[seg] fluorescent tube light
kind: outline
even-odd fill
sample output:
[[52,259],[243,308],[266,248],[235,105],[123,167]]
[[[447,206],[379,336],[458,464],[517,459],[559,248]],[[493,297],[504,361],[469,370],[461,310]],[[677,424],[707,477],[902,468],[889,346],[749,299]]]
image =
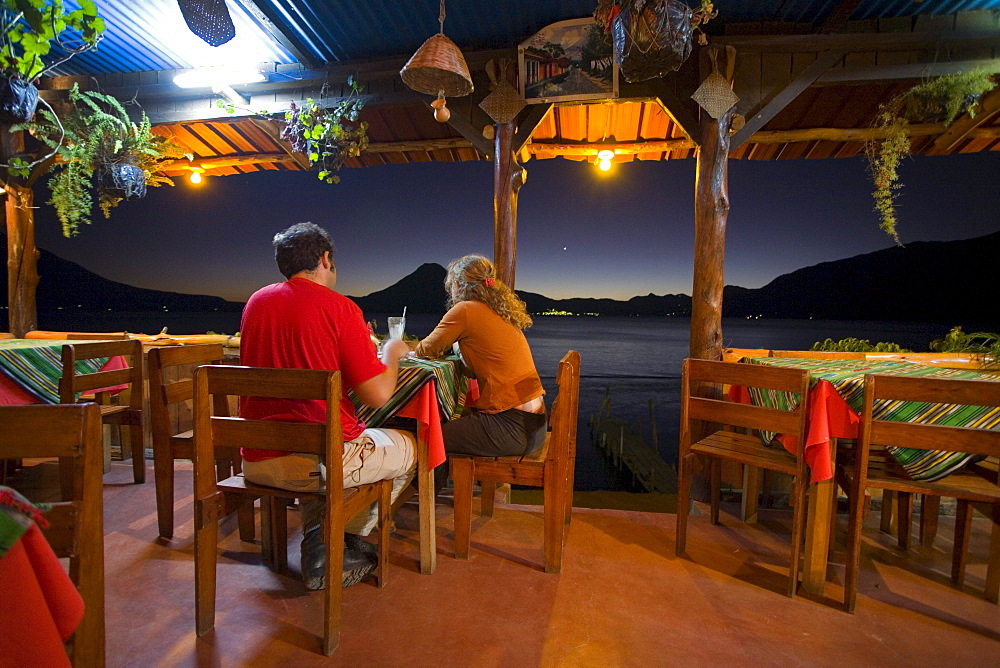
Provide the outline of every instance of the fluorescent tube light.
[[265,81],[264,75],[255,69],[231,67],[207,67],[186,71],[175,76],[173,80],[176,85],[183,88],[209,87],[216,86],[228,86]]

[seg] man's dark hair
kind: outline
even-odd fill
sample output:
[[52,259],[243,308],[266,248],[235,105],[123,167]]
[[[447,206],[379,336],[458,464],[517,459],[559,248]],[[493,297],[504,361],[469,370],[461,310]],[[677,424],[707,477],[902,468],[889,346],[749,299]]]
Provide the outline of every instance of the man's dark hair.
[[275,235],[272,242],[275,249],[275,259],[279,269],[287,279],[302,271],[311,271],[317,267],[324,252],[330,252],[332,257],[334,246],[331,238],[327,231],[310,221],[293,225]]

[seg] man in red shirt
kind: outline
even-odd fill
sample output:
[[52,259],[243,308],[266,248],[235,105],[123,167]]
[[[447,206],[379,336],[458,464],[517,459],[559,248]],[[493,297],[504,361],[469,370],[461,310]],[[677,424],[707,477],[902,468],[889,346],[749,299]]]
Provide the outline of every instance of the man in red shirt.
[[[328,232],[313,223],[298,223],[274,236],[275,259],[286,281],[263,287],[252,295],[243,311],[241,327],[241,362],[247,366],[340,370],[343,389],[340,407],[344,441],[343,471],[345,487],[393,478],[393,499],[412,478],[416,462],[414,434],[401,430],[368,428],[358,418],[347,392],[350,388],[363,403],[377,408],[387,403],[395,389],[399,359],[410,351],[401,340],[388,340],[379,360],[360,307],[334,290],[338,274],[332,258],[333,244]],[[243,449],[243,473],[250,482],[308,493],[320,489],[326,466],[314,455]],[[365,578],[376,566],[376,547],[360,538],[373,530],[378,516],[374,506],[347,524],[342,585],[346,587]],[[303,533],[301,552],[302,576],[307,589],[323,589],[325,560],[321,523],[324,503],[303,501],[301,506]],[[325,401],[242,398],[239,412],[243,417],[316,422],[325,421]]]

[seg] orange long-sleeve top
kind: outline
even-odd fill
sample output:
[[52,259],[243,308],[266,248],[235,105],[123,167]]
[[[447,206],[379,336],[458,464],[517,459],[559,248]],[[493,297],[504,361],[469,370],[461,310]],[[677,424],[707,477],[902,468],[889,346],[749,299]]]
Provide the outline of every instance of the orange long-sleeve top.
[[418,356],[437,357],[448,351],[457,340],[465,364],[478,380],[480,395],[474,407],[486,413],[495,413],[511,409],[545,394],[527,341],[522,331],[507,322],[486,304],[476,301],[464,301],[457,304],[447,312],[433,331],[417,345],[415,352]]

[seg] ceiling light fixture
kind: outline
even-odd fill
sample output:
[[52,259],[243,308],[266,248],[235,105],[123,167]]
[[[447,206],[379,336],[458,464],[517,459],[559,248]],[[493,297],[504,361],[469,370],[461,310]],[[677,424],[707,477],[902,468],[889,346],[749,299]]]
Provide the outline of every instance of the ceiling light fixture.
[[226,66],[217,66],[215,67],[207,67],[189,70],[175,76],[173,82],[181,88],[190,88],[224,86],[229,86],[261,82],[265,80],[265,76],[261,72],[254,68]]
[[599,168],[603,171],[609,171],[611,166],[611,161],[614,156],[614,152],[611,150],[605,149],[598,152],[597,157]]

